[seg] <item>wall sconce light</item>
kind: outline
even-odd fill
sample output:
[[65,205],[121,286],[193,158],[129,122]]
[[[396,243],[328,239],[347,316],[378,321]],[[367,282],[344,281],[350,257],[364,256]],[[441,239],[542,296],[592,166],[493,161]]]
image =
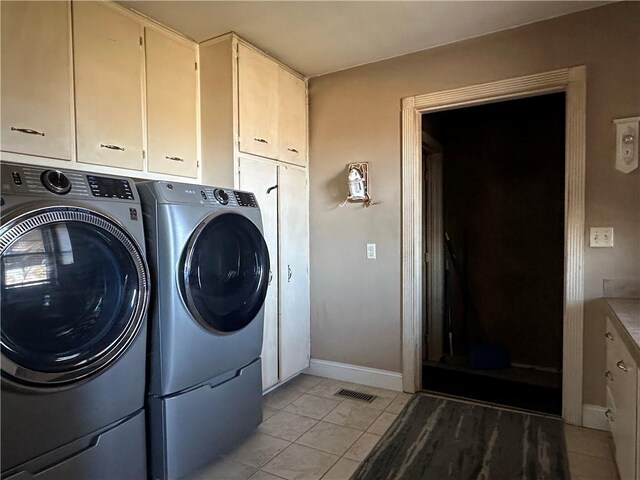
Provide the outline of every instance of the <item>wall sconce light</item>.
[[624,173],[629,173],[638,167],[638,134],[640,117],[628,117],[630,118],[617,119],[613,121],[616,126],[616,159],[615,168]]
[[348,195],[346,199],[338,206],[342,208],[348,203],[362,203],[364,207],[368,207],[374,204],[372,201],[370,192],[369,169],[369,164],[365,162],[363,163],[352,163],[347,165],[347,173]]

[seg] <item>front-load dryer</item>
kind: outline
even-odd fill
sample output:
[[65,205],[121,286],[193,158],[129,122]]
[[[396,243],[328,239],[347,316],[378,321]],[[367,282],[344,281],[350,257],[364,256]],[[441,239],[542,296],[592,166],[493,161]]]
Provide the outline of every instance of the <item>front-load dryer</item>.
[[145,253],[141,209],[133,179],[3,163],[1,167],[1,203],[0,250],[1,274],[1,351],[2,477],[23,479],[142,478],[146,477],[144,400],[145,394],[146,322],[149,282]]
[[151,447],[151,473],[154,478],[177,478],[208,463],[220,453],[250,433],[261,422],[261,354],[263,330],[263,307],[270,276],[269,256],[263,235],[260,212],[254,194],[226,189],[162,181],[138,183],[145,220],[148,256],[155,283],[150,313],[151,325],[148,411]]

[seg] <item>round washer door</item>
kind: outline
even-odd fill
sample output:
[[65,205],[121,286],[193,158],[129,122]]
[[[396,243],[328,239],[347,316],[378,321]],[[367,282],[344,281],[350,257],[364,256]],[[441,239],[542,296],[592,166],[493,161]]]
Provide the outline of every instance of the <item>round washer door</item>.
[[95,374],[113,363],[130,345],[142,325],[148,299],[148,277],[146,264],[137,245],[121,227],[104,215],[89,209],[73,207],[48,207],[34,210],[11,220],[0,228],[1,296],[1,329],[2,373],[19,382],[35,386],[55,386],[71,383]]
[[270,267],[267,246],[262,234],[255,224],[245,217],[234,213],[225,213],[211,216],[202,222],[192,235],[187,247],[183,267],[183,291],[189,311],[204,327],[217,332],[230,333],[240,330],[249,324],[256,316],[262,307],[267,293],[269,271]]

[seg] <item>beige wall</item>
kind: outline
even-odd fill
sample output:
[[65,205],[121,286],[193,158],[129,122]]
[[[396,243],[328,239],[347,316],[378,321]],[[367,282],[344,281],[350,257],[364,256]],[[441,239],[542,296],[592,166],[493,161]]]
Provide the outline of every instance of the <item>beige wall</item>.
[[[640,115],[640,1],[615,4],[315,78],[310,81],[310,184],[312,358],[401,372],[401,336],[400,297],[401,293],[400,98],[576,65],[587,65],[587,139],[586,226],[614,226],[616,245],[614,249],[585,249],[585,402],[604,404],[604,327],[595,299],[602,294],[602,278],[632,278],[640,276],[640,173],[623,174],[614,170],[614,130],[611,119]],[[373,199],[381,204],[365,209],[358,205],[336,206],[346,196],[345,164],[356,161],[370,161]],[[377,243],[378,260],[366,260],[365,243]]]

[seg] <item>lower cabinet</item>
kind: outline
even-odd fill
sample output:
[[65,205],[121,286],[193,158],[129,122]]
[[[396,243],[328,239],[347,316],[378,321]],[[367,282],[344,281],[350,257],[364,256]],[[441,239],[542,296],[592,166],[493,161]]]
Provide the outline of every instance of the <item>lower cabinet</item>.
[[280,382],[285,381],[309,366],[310,349],[309,259],[307,182],[305,169],[272,162],[255,160],[241,157],[239,161],[239,189],[255,193],[261,210],[265,237],[269,251],[271,264],[270,280],[265,305],[265,320],[262,365],[263,389],[267,389]]
[[638,400],[638,366],[631,353],[621,337],[623,334],[610,318],[607,318],[607,331],[605,335],[607,346],[607,370],[605,374],[607,378],[607,415],[615,447],[615,458],[621,480],[632,480],[640,478],[637,466],[638,460]]

